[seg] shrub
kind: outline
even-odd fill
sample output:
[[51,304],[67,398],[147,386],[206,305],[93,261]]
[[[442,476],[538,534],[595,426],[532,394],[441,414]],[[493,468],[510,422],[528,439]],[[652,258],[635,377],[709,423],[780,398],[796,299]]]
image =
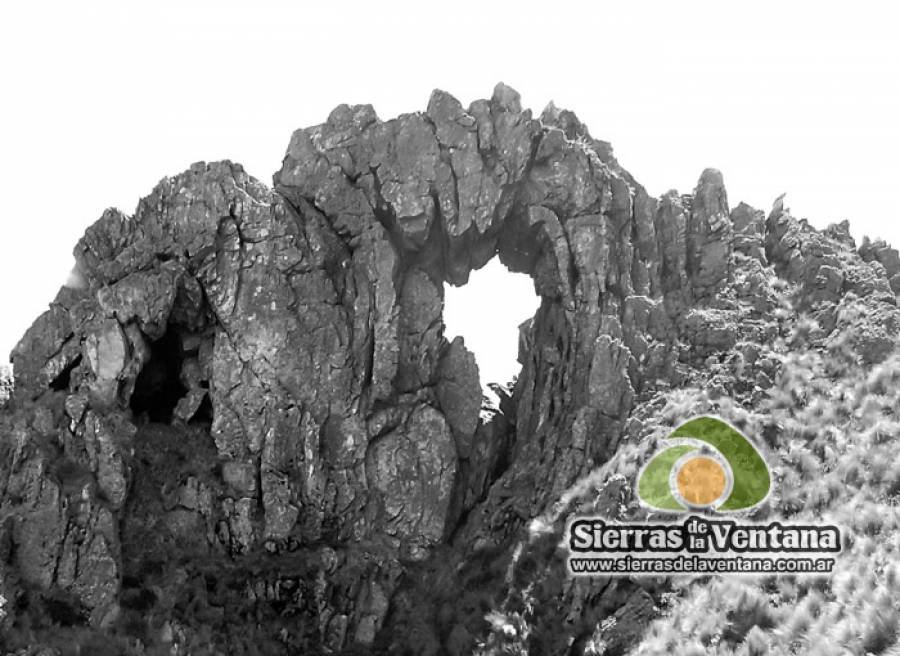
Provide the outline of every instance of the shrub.
[[747,656],[764,656],[769,653],[769,642],[764,630],[757,625],[752,627],[747,634],[743,644],[743,649],[741,653]]
[[766,597],[756,590],[747,589],[742,592],[734,608],[727,612],[726,617],[728,624],[722,636],[723,640],[734,644],[741,643],[753,628],[766,629],[772,628],[775,624],[771,607]]
[[900,617],[897,610],[889,605],[880,605],[872,610],[870,616],[866,622],[862,636],[862,647],[866,653],[880,654],[885,651],[895,640],[897,636],[898,624]]

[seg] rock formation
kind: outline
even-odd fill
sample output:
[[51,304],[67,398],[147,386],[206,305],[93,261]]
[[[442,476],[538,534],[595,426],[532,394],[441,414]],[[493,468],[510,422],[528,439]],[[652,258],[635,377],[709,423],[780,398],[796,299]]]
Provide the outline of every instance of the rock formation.
[[[591,492],[575,485],[655,426],[652,400],[665,391],[699,385],[749,405],[759,402],[779,373],[771,348],[800,311],[817,320],[823,342],[845,335],[854,354],[869,364],[884,360],[898,342],[900,258],[884,242],[865,242],[858,252],[844,223],[820,232],[791,216],[779,200],[769,215],[743,204],[730,208],[720,172],[705,170],[692,194],[651,197],[572,113],[549,107],[538,119],[521,107],[517,92],[499,84],[490,98],[464,107],[448,93],[435,91],[425,111],[383,122],[369,105],[336,107],[324,124],[295,132],[271,189],[231,162],[201,163],[159,183],[130,216],[110,208],[88,229],[74,251],[82,287],[64,287],[14,350],[15,392],[0,422],[0,623],[10,650],[38,644],[59,655],[79,640],[98,653],[247,653],[382,653],[461,654],[501,648],[488,620],[493,609],[515,612],[527,588],[536,629],[526,641],[536,653],[582,653],[595,625],[610,616],[619,619],[604,653],[623,653],[658,610],[659,587],[618,580],[568,581],[556,548],[567,508],[585,497],[614,515],[628,501],[625,480],[612,475]],[[521,375],[500,409],[483,415],[477,364],[462,342],[444,339],[442,316],[444,283],[459,285],[497,254],[509,269],[531,275],[542,305],[520,334]],[[535,520],[550,521],[549,530],[535,532]],[[785,286],[795,291],[785,311]]]

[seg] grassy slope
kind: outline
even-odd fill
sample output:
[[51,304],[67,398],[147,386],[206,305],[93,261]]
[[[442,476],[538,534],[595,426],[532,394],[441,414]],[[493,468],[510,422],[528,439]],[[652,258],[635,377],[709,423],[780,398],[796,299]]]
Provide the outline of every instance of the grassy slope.
[[[829,349],[817,348],[784,357],[783,374],[759,408],[747,413],[735,407],[718,407],[718,411],[734,420],[745,417],[750,434],[768,420],[780,426],[779,440],[767,453],[774,470],[775,494],[759,516],[785,517],[797,520],[825,520],[840,525],[846,544],[832,576],[823,578],[785,576],[749,578],[672,579],[672,592],[662,617],[653,623],[633,654],[833,654],[900,653],[897,637],[898,623],[897,594],[900,589],[900,511],[895,507],[900,490],[900,458],[895,439],[900,433],[897,412],[900,407],[900,359],[896,354],[874,368],[858,365],[838,344]],[[711,405],[700,390],[669,400],[669,413],[679,403],[700,411]],[[599,639],[594,653],[603,653]]]
[[[839,525],[845,542],[832,576],[678,577],[642,580],[654,601],[656,619],[624,630],[640,632],[640,639],[626,649],[630,655],[781,654],[889,654],[900,655],[900,452],[900,349],[876,365],[865,364],[856,339],[870,331],[872,318],[867,300],[847,293],[837,306],[837,330],[830,337],[820,324],[815,307],[803,302],[803,288],[780,278],[767,266],[767,285],[776,300],[776,309],[767,320],[776,337],[768,343],[755,345],[759,360],[775,361],[777,373],[768,380],[757,378],[759,367],[749,367],[741,355],[742,345],[690,371],[689,382],[678,389],[661,389],[635,409],[629,431],[615,456],[574,487],[532,529],[531,543],[551,535],[561,538],[566,516],[596,513],[619,519],[646,519],[649,515],[631,494],[639,468],[673,427],[696,414],[718,414],[758,441],[773,472],[773,494],[748,519],[818,520]],[[487,617],[493,629],[479,653],[484,655],[540,653],[537,624],[544,605],[571,604],[531,594],[543,584],[539,575],[534,585],[515,592],[526,602],[502,607]],[[584,654],[608,655],[625,653],[613,612],[598,618],[582,646]],[[568,599],[595,596],[610,582],[581,580],[570,583]],[[603,498],[617,478],[624,493],[618,510]],[[562,561],[566,554],[561,541],[551,558]]]

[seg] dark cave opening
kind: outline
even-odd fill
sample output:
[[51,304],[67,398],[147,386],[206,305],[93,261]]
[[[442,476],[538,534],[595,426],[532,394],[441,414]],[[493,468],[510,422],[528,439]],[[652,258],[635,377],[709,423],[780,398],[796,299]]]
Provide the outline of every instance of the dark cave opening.
[[531,276],[513,272],[496,257],[481,269],[471,272],[468,284],[461,286],[445,285],[445,293],[443,317],[446,325],[445,334],[449,340],[462,335],[467,349],[474,354],[485,394],[490,398],[498,396],[491,384],[511,385],[521,370],[519,359],[520,326],[535,315],[540,303]]
[[71,375],[73,371],[82,361],[82,356],[79,355],[58,374],[50,383],[50,388],[55,391],[65,391],[69,388],[71,380]]
[[179,400],[186,394],[187,390],[180,380],[180,375],[183,358],[181,339],[175,330],[169,329],[162,337],[151,344],[151,356],[136,379],[135,388],[130,401],[130,407],[136,419],[145,416],[150,422],[167,423],[171,422],[174,410]]
[[213,406],[208,392],[206,393],[197,410],[188,423],[192,425],[204,425],[211,426],[213,421]]

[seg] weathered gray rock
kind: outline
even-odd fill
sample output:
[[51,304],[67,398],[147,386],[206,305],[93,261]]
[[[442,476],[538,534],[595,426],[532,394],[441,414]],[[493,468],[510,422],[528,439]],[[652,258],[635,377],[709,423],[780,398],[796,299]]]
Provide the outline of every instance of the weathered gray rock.
[[757,260],[762,264],[766,264],[765,244],[765,213],[755,209],[745,203],[741,202],[738,206],[733,209],[730,216],[734,234],[733,243],[734,251],[742,253]]
[[695,190],[691,205],[691,213],[687,225],[686,235],[688,250],[687,270],[693,279],[693,289],[695,297],[699,299],[706,299],[721,291],[730,281],[732,267],[733,233],[727,198],[721,173],[713,169],[707,169],[703,173]]
[[447,347],[439,368],[436,392],[440,407],[456,437],[458,454],[468,458],[473,436],[479,424],[480,418],[479,414],[482,402],[482,390],[479,380],[479,371],[473,354],[467,350],[462,339],[458,336]]
[[890,285],[895,294],[900,293],[900,254],[895,248],[891,248],[887,243],[882,240],[871,241],[866,237],[859,249],[860,256],[867,262],[879,262],[884,268],[884,274],[890,282]]
[[[295,131],[271,190],[231,162],[201,163],[159,184],[130,217],[108,209],[76,246],[78,288],[63,288],[12,353],[17,385],[0,418],[0,590],[54,609],[103,641],[140,634],[148,648],[187,650],[206,641],[230,653],[341,652],[467,653],[486,640],[483,599],[526,612],[525,593],[539,595],[532,653],[572,652],[605,616],[616,616],[619,629],[603,638],[625,650],[654,612],[656,587],[567,582],[554,551],[574,484],[652,427],[646,403],[659,391],[691,384],[753,403],[777,378],[777,362],[765,348],[789,333],[784,315],[810,314],[815,345],[875,363],[894,351],[900,326],[896,298],[900,261],[887,244],[865,242],[858,252],[845,224],[820,232],[790,216],[779,199],[769,217],[743,204],[730,210],[720,172],[705,170],[692,194],[652,198],[572,113],[551,106],[536,120],[512,89],[499,84],[491,98],[464,106],[446,92],[435,91],[425,111],[382,122],[369,105],[336,107],[323,125]],[[461,342],[443,337],[443,284],[460,284],[497,254],[509,268],[532,275],[542,306],[520,329],[520,375],[497,409],[483,410],[477,363]],[[630,502],[625,480],[608,480],[590,502],[609,515]],[[527,528],[550,513],[557,520],[544,538],[534,540]],[[0,614],[13,642],[31,639]]]
[[456,447],[447,422],[439,412],[429,406],[419,406],[410,412],[408,419],[398,428],[375,440],[369,448],[366,465],[369,487],[372,494],[372,522],[388,535],[398,539],[402,557],[420,561],[428,555],[427,548],[440,542],[449,531],[448,516],[452,492],[458,466]]

